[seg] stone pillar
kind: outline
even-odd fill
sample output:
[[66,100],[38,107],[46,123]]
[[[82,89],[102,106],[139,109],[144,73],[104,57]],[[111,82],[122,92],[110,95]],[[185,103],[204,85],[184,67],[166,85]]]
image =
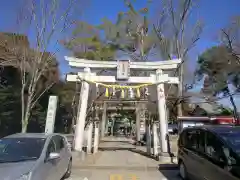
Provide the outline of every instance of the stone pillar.
[[152,128],[153,138],[153,153],[156,158],[159,154],[158,149],[158,135],[157,126],[156,122],[153,122]]
[[111,136],[115,135],[114,134],[114,126],[116,121],[116,117],[114,117],[112,118],[111,129]]
[[94,129],[94,142],[93,153],[97,153],[98,152],[99,140],[99,108],[96,104],[95,106],[95,114]]
[[109,117],[107,117],[105,127],[105,135],[108,134],[108,127],[109,121]]
[[99,142],[99,122],[97,121],[95,121],[94,134],[94,143],[93,152],[94,154],[98,152]]
[[136,112],[135,110],[136,114],[136,124],[135,128],[137,129],[135,129],[136,135],[136,140],[138,143],[141,139],[140,132],[140,109],[138,103],[136,106]]
[[93,123],[91,119],[90,122],[88,126],[87,135],[87,153],[90,154],[92,153],[92,141],[93,127]]
[[[76,126],[74,142],[74,149],[79,152],[82,152],[83,145],[84,139],[84,131],[85,123],[87,108],[89,92],[89,84],[85,81],[82,82],[82,83],[80,95],[78,107],[77,121]],[[84,70],[86,77],[87,77],[90,72],[90,68],[84,68]]]
[[[164,154],[168,152],[167,145],[166,134],[167,136],[167,127],[168,123],[167,120],[166,107],[166,103],[164,89],[164,83],[162,83],[157,85],[157,90],[158,106],[159,120],[160,138],[160,143],[161,153]],[[156,72],[156,80],[159,81],[159,75],[160,77],[163,73],[161,69],[158,69]]]
[[101,137],[102,139],[105,135],[106,120],[107,118],[107,103],[105,102],[104,101],[102,114],[101,125]]
[[[146,117],[145,121],[145,125],[146,137],[146,146],[147,154],[150,155],[151,155],[151,125],[150,121],[149,116],[145,114],[145,119]],[[146,111],[145,113],[147,113]]]
[[144,104],[139,104],[140,106],[139,112],[138,112],[140,119],[140,139],[142,140],[144,136],[146,133],[146,115],[145,117],[146,113],[146,105]]

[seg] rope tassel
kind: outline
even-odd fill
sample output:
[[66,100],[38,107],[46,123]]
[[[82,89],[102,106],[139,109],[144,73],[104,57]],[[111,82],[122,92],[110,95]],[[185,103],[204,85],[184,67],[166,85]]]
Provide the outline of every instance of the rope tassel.
[[113,96],[117,95],[116,94],[116,90],[114,86],[113,88]]
[[124,89],[122,89],[121,94],[121,98],[124,98],[125,94]]
[[99,94],[99,85],[100,84],[96,83],[96,92],[98,96]]
[[140,89],[138,87],[136,90],[137,92],[136,93],[138,98],[140,98]]
[[109,91],[107,87],[105,90],[105,97],[109,97]]

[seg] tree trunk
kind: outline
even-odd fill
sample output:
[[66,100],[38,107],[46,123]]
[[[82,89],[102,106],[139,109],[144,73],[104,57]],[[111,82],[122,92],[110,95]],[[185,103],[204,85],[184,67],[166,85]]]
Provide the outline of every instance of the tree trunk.
[[22,133],[26,133],[27,132],[27,128],[29,121],[30,114],[31,100],[32,96],[30,95],[29,94],[28,98],[25,111],[24,113],[24,117],[22,121]]
[[22,133],[26,133],[27,131],[27,125],[28,125],[25,120],[23,123],[22,121],[22,130],[21,131]]
[[25,131],[26,131],[25,122],[24,118],[25,108],[25,100],[24,91],[25,87],[26,86],[22,85],[21,94],[21,118],[22,128],[22,132]]

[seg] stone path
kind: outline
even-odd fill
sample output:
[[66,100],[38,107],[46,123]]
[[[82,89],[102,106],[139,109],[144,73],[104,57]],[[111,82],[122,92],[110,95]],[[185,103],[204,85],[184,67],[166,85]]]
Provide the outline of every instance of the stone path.
[[136,147],[132,145],[129,139],[123,138],[109,138],[104,140],[106,141],[100,144],[100,151],[95,155],[88,155],[84,162],[79,159],[80,158],[74,157],[72,177],[68,180],[163,180],[167,179],[172,180],[178,180],[176,165],[174,165],[167,163],[162,163],[145,156],[141,155],[137,150],[136,152]]

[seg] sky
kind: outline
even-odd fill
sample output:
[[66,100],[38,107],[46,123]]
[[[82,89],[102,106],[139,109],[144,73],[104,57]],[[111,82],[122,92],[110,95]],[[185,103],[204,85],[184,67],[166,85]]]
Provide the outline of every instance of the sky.
[[[194,9],[194,11],[190,17],[189,24],[194,24],[197,20],[201,20],[204,25],[204,30],[202,35],[195,48],[190,52],[188,65],[190,69],[194,69],[196,64],[196,60],[199,54],[203,52],[208,48],[217,44],[217,34],[221,28],[227,25],[231,17],[238,15],[240,15],[240,0],[199,0],[198,7]],[[105,17],[113,21],[116,21],[117,13],[121,11],[125,11],[126,9],[124,5],[123,0],[89,0],[82,5],[79,9],[79,14],[76,15],[78,19],[84,20],[90,23],[95,24],[100,24],[102,19]],[[17,4],[21,1],[28,1],[26,0],[1,0],[0,13],[0,31],[9,31],[13,32],[16,30],[16,26]],[[71,54],[61,47],[57,46],[52,46],[48,49],[53,52],[56,48],[60,48],[60,50],[57,54],[58,61],[60,62],[60,68],[62,73],[65,74],[70,70],[67,64],[64,60],[64,56]],[[157,10],[159,7],[159,2],[162,0],[153,0],[153,18],[157,18]],[[140,8],[145,6],[146,0],[136,0],[136,8]],[[228,106],[229,103],[227,99],[220,102]],[[58,39],[59,37],[64,39],[67,36],[65,35],[58,34]],[[33,39],[34,34],[31,33],[29,39]],[[198,91],[200,86],[198,86],[193,90]],[[238,99],[236,104],[240,105],[240,101]]]

